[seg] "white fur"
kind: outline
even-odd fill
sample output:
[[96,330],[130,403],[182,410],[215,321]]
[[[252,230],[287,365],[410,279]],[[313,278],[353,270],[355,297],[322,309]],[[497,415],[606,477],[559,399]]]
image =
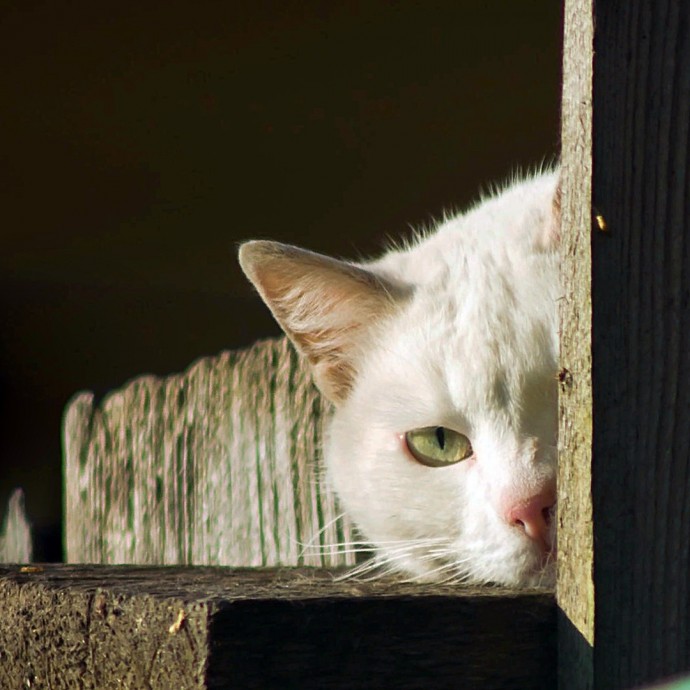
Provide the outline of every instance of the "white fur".
[[[367,326],[352,353],[354,375],[346,399],[338,401],[326,435],[324,453],[328,478],[346,510],[375,549],[377,565],[420,579],[498,583],[521,586],[553,583],[554,563],[543,564],[543,553],[526,534],[500,516],[505,496],[528,496],[556,479],[557,351],[557,223],[551,210],[558,176],[554,171],[515,183],[466,213],[444,221],[434,233],[401,250],[393,250],[375,262],[360,265],[401,291],[395,306],[376,320],[367,316]],[[414,461],[400,438],[406,431],[427,426],[445,426],[468,436],[475,452],[472,458],[448,467],[431,468]]]

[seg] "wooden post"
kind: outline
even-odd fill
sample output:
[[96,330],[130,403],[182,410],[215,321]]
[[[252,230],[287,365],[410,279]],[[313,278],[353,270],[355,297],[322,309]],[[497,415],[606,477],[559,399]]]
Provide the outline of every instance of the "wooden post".
[[64,422],[65,502],[65,533],[67,562],[237,565],[242,566],[316,565],[329,567],[355,563],[351,549],[341,549],[336,544],[353,539],[349,522],[340,517],[334,496],[324,480],[319,458],[321,429],[327,410],[302,362],[285,338],[260,342],[249,349],[201,359],[185,373],[164,378],[139,377],[95,406],[91,393],[80,393],[69,405]]
[[[563,382],[559,506],[560,687],[621,690],[690,669],[690,325],[690,4],[685,0],[631,0],[625,2],[566,0],[564,53],[563,150],[564,173],[562,343]],[[591,283],[591,317],[584,296]],[[591,355],[591,380],[586,367],[587,349]]]
[[557,597],[559,605],[559,687],[570,690],[587,690],[592,687],[593,673],[594,616],[591,447],[592,441],[591,312],[590,238],[591,232],[592,61],[593,29],[592,0],[566,0],[564,20],[563,92],[562,109],[561,250],[562,297],[559,303],[561,337],[560,408],[558,500],[558,570]]
[[596,602],[595,663],[598,687],[622,688],[690,669],[690,367],[690,5],[687,0],[632,0],[625,3],[596,3],[593,203],[607,221],[607,231],[594,233],[592,257],[594,424],[593,448]]

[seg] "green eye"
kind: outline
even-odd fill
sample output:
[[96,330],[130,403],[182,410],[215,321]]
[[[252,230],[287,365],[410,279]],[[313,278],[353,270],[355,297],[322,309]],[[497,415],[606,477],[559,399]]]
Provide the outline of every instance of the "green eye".
[[452,465],[470,457],[473,451],[470,441],[466,436],[447,428],[439,426],[440,427],[427,427],[406,432],[405,439],[408,449],[417,461],[424,465],[431,467],[442,467]]

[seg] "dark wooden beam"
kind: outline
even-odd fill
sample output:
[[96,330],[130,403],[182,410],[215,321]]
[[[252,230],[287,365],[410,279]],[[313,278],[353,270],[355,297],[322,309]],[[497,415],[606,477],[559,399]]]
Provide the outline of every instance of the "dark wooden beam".
[[595,666],[596,688],[628,688],[690,669],[690,325],[690,2],[686,0],[629,0],[625,2],[595,2],[593,109],[593,205],[606,222],[606,230],[596,229],[592,237],[593,480],[595,603]]
[[371,582],[335,581],[329,571],[302,569],[270,570],[211,568],[51,565],[0,568],[0,687],[171,688],[321,688],[428,688],[504,688],[544,690],[555,686],[555,602],[551,593],[420,585],[386,581]]
[[622,690],[690,670],[690,334],[690,2],[686,0],[630,0],[626,2],[565,0],[563,123],[563,251],[561,444],[559,484],[559,646],[560,688]]

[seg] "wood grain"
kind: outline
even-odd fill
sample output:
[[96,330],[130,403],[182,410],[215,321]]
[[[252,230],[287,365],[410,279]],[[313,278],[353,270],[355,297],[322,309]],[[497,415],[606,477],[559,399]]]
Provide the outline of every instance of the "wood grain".
[[[628,688],[690,670],[690,390],[690,227],[690,2],[636,0],[625,3],[566,1],[564,55],[563,144],[563,239],[562,362],[567,375],[562,376],[559,496],[559,675],[562,688],[591,687],[612,690]],[[591,378],[588,373],[588,351],[591,355]],[[586,217],[591,207],[595,222]],[[591,311],[586,297],[591,289]]]
[[624,3],[596,2],[593,140],[594,151],[593,202],[607,222],[607,232],[595,232],[592,239],[593,463],[596,605],[594,662],[597,688],[627,688],[690,669],[690,379],[690,2],[671,0],[632,0]]
[[557,595],[559,606],[559,688],[582,690],[592,687],[593,677],[592,647],[594,642],[593,528],[592,523],[592,386],[591,217],[593,29],[593,6],[591,0],[565,0],[562,121],[561,270],[562,295],[559,304],[561,347],[558,504],[558,572]]
[[300,565],[334,566],[354,563],[354,555],[335,546],[352,538],[351,526],[339,516],[335,498],[323,479],[319,456],[322,425],[328,411],[302,362],[285,338],[260,342],[246,350],[200,359],[186,373],[165,378],[139,377],[96,405],[91,393],[78,394],[67,409],[64,424],[66,558],[69,562],[239,565],[243,566]]
[[455,586],[423,586],[390,581],[370,582],[334,581],[332,572],[314,569],[282,570],[168,567],[48,566],[33,572],[0,566],[0,687],[140,689],[215,688],[383,689],[412,690],[441,688],[547,690],[555,687],[555,603],[552,594],[541,591],[518,591],[495,588],[467,589]]
[[0,563],[30,563],[33,556],[33,544],[31,527],[26,516],[23,491],[17,488],[11,495],[0,535]]

